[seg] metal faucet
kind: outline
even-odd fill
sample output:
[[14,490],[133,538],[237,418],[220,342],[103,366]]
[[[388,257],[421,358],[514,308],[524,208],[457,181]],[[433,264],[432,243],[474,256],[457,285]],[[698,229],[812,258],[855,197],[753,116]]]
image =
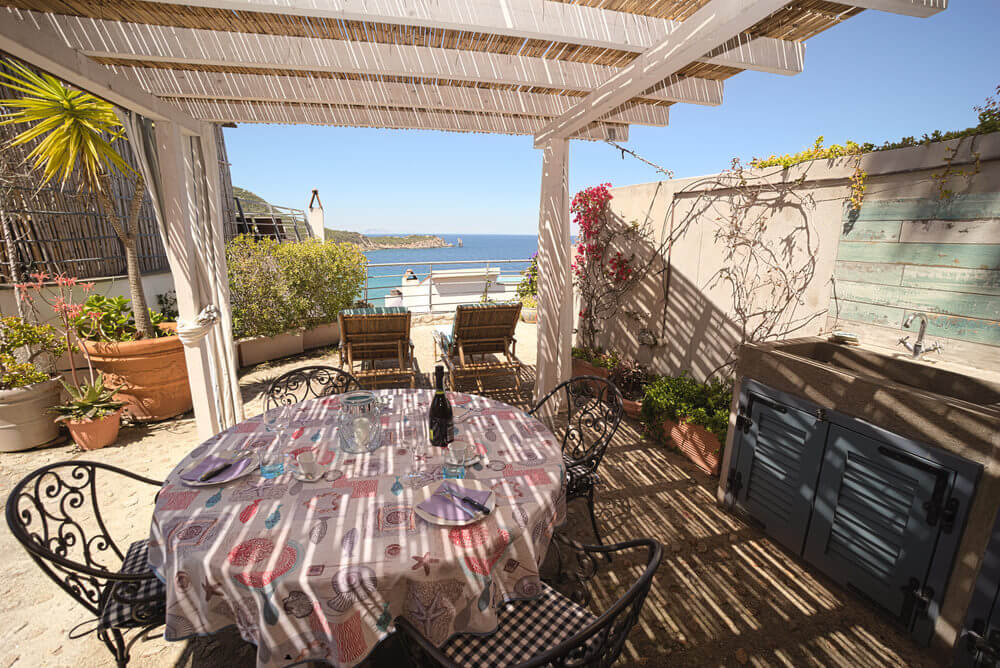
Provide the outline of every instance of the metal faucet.
[[940,352],[944,347],[938,342],[934,342],[931,346],[925,348],[924,339],[928,320],[926,314],[919,312],[913,312],[908,315],[903,324],[903,327],[909,329],[912,322],[915,318],[920,318],[920,324],[917,339],[912,345],[908,342],[910,337],[908,335],[899,339],[899,344],[903,346],[910,352],[913,359],[919,359],[926,352]]

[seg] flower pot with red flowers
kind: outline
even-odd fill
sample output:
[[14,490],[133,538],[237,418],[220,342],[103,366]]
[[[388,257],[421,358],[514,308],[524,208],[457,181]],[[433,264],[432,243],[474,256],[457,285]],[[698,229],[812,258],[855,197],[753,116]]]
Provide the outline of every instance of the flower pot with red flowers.
[[729,421],[729,412],[732,395],[732,382],[716,380],[700,382],[685,374],[675,377],[661,377],[648,383],[642,401],[641,418],[647,433],[656,441],[669,445],[683,454],[708,475],[718,475]]
[[60,415],[55,419],[65,423],[74,441],[84,450],[97,450],[117,441],[120,425],[121,408],[125,403],[114,399],[116,388],[106,386],[103,374],[98,373],[91,382],[85,382],[79,385],[71,385],[64,382],[63,385],[70,398],[68,402],[55,406],[52,410]]

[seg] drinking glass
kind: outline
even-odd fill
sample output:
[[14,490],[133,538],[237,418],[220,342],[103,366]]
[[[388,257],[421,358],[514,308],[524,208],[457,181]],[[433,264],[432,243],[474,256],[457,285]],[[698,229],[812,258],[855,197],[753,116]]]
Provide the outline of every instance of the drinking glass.
[[450,443],[446,449],[443,468],[442,470],[444,478],[464,479],[465,475],[465,466],[471,445],[468,441],[455,440]]
[[417,478],[423,476],[423,472],[427,468],[430,455],[430,448],[428,444],[423,442],[407,444],[410,456],[410,470],[407,475],[411,478]]
[[306,450],[297,455],[292,452],[286,453],[287,464],[293,476],[297,479],[306,482],[314,482],[320,479],[324,472],[324,468],[320,463],[319,456],[316,451],[310,450]]
[[285,454],[279,449],[271,449],[261,452],[260,458],[260,475],[266,479],[273,479],[284,474],[285,468]]

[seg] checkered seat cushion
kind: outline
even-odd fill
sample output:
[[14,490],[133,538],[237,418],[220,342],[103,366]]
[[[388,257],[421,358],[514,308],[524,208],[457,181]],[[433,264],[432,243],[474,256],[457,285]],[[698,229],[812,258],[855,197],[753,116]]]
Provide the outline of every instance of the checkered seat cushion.
[[441,649],[449,658],[461,665],[488,668],[498,668],[525,662],[565,641],[595,621],[596,617],[587,610],[568,599],[543,583],[541,594],[535,599],[507,602],[498,610],[498,627],[496,632],[490,635],[459,634]]
[[563,454],[563,460],[566,471],[569,489],[584,488],[597,484],[600,480],[597,473],[584,464],[571,464],[572,460]]
[[[142,580],[137,589],[133,589],[133,583],[113,582],[108,585],[111,589],[101,615],[100,628],[120,628],[145,626],[164,619],[166,591],[165,586],[150,570],[147,563],[148,549],[148,540],[140,540],[131,544],[126,554],[120,573],[137,574],[148,574],[150,579]],[[131,599],[144,599],[155,597],[159,601],[134,604],[137,610],[133,610],[133,604],[115,598],[116,593],[119,597]],[[137,618],[137,614],[144,616],[141,621]]]

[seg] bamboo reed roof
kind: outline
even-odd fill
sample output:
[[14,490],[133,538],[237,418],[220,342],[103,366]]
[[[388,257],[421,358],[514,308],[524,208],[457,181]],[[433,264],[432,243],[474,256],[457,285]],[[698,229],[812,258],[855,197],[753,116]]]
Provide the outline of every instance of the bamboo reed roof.
[[[710,3],[722,0],[425,0],[201,0],[189,4],[135,0],[0,0],[0,20],[28,21],[55,32],[69,46],[200,120],[215,122],[309,123],[366,127],[409,127],[459,131],[534,134],[550,120],[563,114]],[[582,129],[577,137],[626,139],[629,124],[667,125],[669,106],[678,103],[720,105],[725,81],[747,69],[793,75],[802,69],[804,41],[862,11],[861,7],[822,0],[794,0]],[[904,3],[929,0],[879,0]],[[853,0],[862,6],[875,0]]]

